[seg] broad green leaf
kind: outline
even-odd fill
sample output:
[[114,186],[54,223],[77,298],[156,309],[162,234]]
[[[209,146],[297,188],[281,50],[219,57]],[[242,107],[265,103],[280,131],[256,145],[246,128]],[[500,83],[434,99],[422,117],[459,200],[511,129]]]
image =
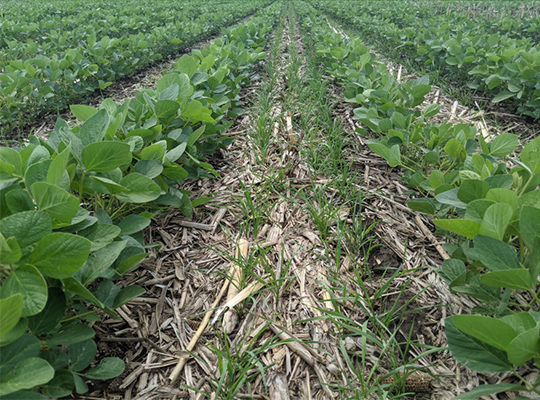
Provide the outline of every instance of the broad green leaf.
[[155,114],[157,118],[161,120],[165,123],[168,123],[174,119],[178,115],[178,111],[181,105],[175,101],[169,100],[159,100],[155,105]]
[[[6,335],[0,337],[0,348],[8,345],[14,342],[21,337],[24,333],[28,331],[28,320],[25,318],[21,318],[15,327],[9,331]],[[2,355],[4,355],[4,349],[2,349]]]
[[479,233],[481,225],[477,222],[471,220],[453,219],[440,219],[438,220],[434,220],[434,224],[438,227],[465,237],[472,239]]
[[69,363],[67,354],[59,347],[53,347],[49,348],[45,348],[40,351],[39,357],[43,359],[49,363],[53,368],[56,371],[67,368]]
[[497,136],[490,144],[490,154],[497,156],[505,156],[513,152],[518,144],[518,137],[514,134],[510,134],[502,134]]
[[524,391],[527,389],[523,386],[512,384],[496,384],[492,385],[481,385],[467,392],[454,397],[454,399],[459,400],[474,400],[480,397],[495,394],[512,391]]
[[117,237],[119,236],[121,229],[114,225],[107,224],[101,223],[97,223],[83,230],[78,232],[79,235],[85,237],[92,242],[91,249],[91,253],[101,248],[107,246],[111,242]]
[[512,207],[513,213],[513,218],[517,211],[519,200],[517,196],[516,192],[508,189],[498,188],[493,188],[495,189],[490,189],[486,195],[486,199],[495,201],[497,203],[507,204]]
[[148,160],[142,160],[138,161],[134,168],[134,172],[141,174],[151,179],[155,178],[161,174],[163,170],[163,163],[159,160],[152,159]]
[[206,122],[212,124],[216,124],[216,122],[211,116],[211,110],[203,106],[202,103],[197,100],[191,100],[186,106],[182,108],[181,113],[182,118],[189,118],[194,124],[198,122]]
[[200,127],[190,135],[187,144],[188,146],[192,146],[197,142],[200,137],[204,132],[206,128],[206,124],[205,126],[204,124]]
[[515,330],[505,322],[499,319],[490,317],[474,315],[454,315],[452,318],[457,328],[463,332],[485,343],[502,350],[506,351],[512,341],[517,335]]
[[70,105],[70,109],[74,116],[83,122],[87,121],[90,118],[95,115],[98,111],[96,108],[90,106],[84,105]]
[[101,172],[106,172],[111,171],[121,166],[130,162],[132,157],[130,146],[126,143],[111,141],[104,141],[90,144],[83,149],[81,157],[86,170],[88,171]]
[[431,186],[435,189],[437,189],[437,188],[445,183],[445,177],[443,172],[439,170],[435,169],[433,169],[430,174],[430,178],[429,181]]
[[84,341],[72,344],[68,346],[68,350],[69,362],[72,370],[77,372],[87,368],[94,359],[97,353],[97,346],[93,339],[89,339]]
[[[127,241],[115,241],[106,245],[98,250],[93,252],[88,258],[82,267],[76,272],[75,276],[82,284],[86,286],[103,274],[103,272],[110,268],[120,254],[124,249],[126,247]],[[110,226],[116,228],[118,227]]]
[[161,189],[153,180],[137,173],[130,173],[121,180],[120,184],[129,189],[125,193],[117,194],[116,196],[120,201],[135,203],[143,203],[152,201],[158,198],[161,194]]
[[102,109],[83,123],[77,136],[85,147],[87,146],[103,140],[109,124],[109,116],[106,110]]
[[496,204],[493,200],[480,199],[472,201],[468,205],[465,214],[465,219],[472,220],[481,223],[487,210],[491,205]]
[[151,224],[151,219],[142,217],[138,215],[132,214],[123,218],[117,225],[117,226],[121,228],[121,236],[131,235],[142,230]]
[[45,182],[37,182],[32,185],[31,190],[39,210],[47,212],[49,215],[54,227],[69,225],[79,210],[79,202],[77,198],[59,187]]
[[50,381],[54,375],[54,370],[45,360],[35,357],[27,358],[19,362],[10,370],[3,375],[0,384],[0,397],[25,389],[29,389],[39,385],[43,385]]
[[178,180],[186,179],[189,175],[189,173],[183,168],[179,165],[173,165],[172,167],[168,167],[164,168],[163,173],[162,171],[163,176],[173,179]]
[[46,340],[46,346],[69,345],[87,340],[95,336],[95,333],[93,329],[87,325],[83,324],[79,324],[70,326],[66,329]]
[[144,160],[155,160],[162,161],[165,154],[165,149],[162,145],[158,144],[154,144],[145,148],[141,151],[141,159]]
[[0,264],[8,265],[17,263],[22,257],[22,252],[20,246],[17,241],[15,237],[5,238],[0,232]]
[[538,325],[532,314],[528,312],[517,312],[519,313],[510,314],[499,318],[507,323],[515,329],[518,334],[519,334],[534,328]]
[[28,318],[28,326],[31,332],[37,335],[48,334],[55,331],[59,321],[64,315],[66,311],[66,300],[64,292],[59,288],[49,288],[49,293],[47,302],[43,311],[35,315]]
[[522,209],[519,224],[520,234],[522,239],[526,245],[529,249],[533,249],[536,238],[540,238],[540,232],[539,228],[540,224],[540,209],[538,208],[528,206],[524,206]]
[[89,379],[98,379],[102,380],[111,379],[118,376],[124,372],[125,366],[124,361],[118,358],[114,357],[106,357],[101,360],[100,364],[90,369],[85,375]]
[[180,158],[184,152],[188,144],[184,142],[167,152],[165,156],[170,162],[174,162],[178,160],[178,158]]
[[44,387],[43,392],[47,397],[52,398],[58,398],[67,396],[71,394],[75,386],[73,375],[70,371],[64,369],[56,371],[53,379]]
[[478,256],[480,261],[484,264],[484,266],[492,271],[498,271],[512,269],[521,269],[520,263],[519,263],[516,251],[509,245],[497,239],[488,236],[478,235],[474,237],[474,247]]
[[92,302],[99,307],[103,308],[103,306],[99,300],[95,297],[93,293],[88,290],[83,284],[76,279],[72,277],[63,279],[64,286],[66,291],[74,294],[79,296],[88,301]]
[[32,165],[26,170],[24,177],[25,185],[27,189],[32,187],[35,182],[46,182],[49,168],[53,161],[49,159]]
[[399,165],[401,165],[401,158],[400,147],[397,145],[390,147],[390,157],[388,161],[389,166],[391,167],[395,167]]
[[[22,166],[22,160],[21,156],[18,151],[10,147],[0,147],[0,172],[6,172],[8,181],[12,179],[8,175],[15,175],[19,177],[23,175]],[[2,174],[0,173],[0,182],[7,181],[3,179],[2,178]]]
[[46,182],[59,186],[62,182],[69,158],[71,154],[71,145],[68,145],[66,149],[65,149],[55,157],[52,161],[47,174]]
[[490,189],[489,184],[481,180],[472,179],[468,179],[463,181],[460,186],[457,194],[458,199],[465,203],[469,203],[475,200],[482,199],[486,196],[487,193]]
[[468,368],[475,371],[482,372],[502,372],[513,370],[513,365],[509,362],[505,352],[478,340],[464,333],[457,328],[450,316],[445,321],[445,327],[449,348],[456,360]]
[[191,79],[191,78],[197,70],[198,69],[198,65],[194,58],[186,54],[184,54],[176,63],[176,67],[179,72],[184,73]]
[[446,204],[457,208],[461,208],[465,209],[467,208],[467,204],[460,200],[457,195],[460,188],[453,188],[455,189],[448,190],[436,195],[435,198],[439,203]]
[[3,284],[0,290],[0,298],[5,299],[17,294],[22,295],[24,302],[22,313],[22,317],[36,314],[42,311],[46,305],[48,294],[47,283],[37,268],[29,264],[25,264],[18,267]]
[[453,159],[455,160],[459,160],[466,155],[465,149],[461,143],[456,139],[452,137],[446,144],[444,148],[445,152]]
[[501,240],[503,239],[506,229],[512,218],[513,214],[513,210],[510,205],[501,203],[499,204],[494,204],[487,209],[479,229],[478,234],[489,236]]
[[540,349],[539,342],[539,329],[537,327],[521,333],[511,342],[507,352],[510,363],[511,362],[517,366],[521,366],[534,357],[537,356]]
[[509,270],[499,270],[482,275],[480,278],[483,283],[494,287],[527,290],[533,289],[534,287],[530,277],[529,271],[525,269],[513,269]]
[[12,393],[3,397],[4,400],[46,400],[46,398],[42,395],[40,393],[28,390],[23,390],[13,393]]
[[72,276],[84,263],[87,259],[90,251],[91,243],[87,238],[65,233],[51,233],[39,241],[31,255],[30,263],[34,265],[45,275],[53,278],[60,279],[66,278]]
[[437,104],[430,104],[425,108],[424,112],[424,116],[427,118],[430,118],[438,114],[440,110],[440,106]]
[[93,190],[98,193],[111,194],[115,194],[124,192],[128,190],[127,188],[121,185],[110,179],[104,177],[96,176],[90,176],[90,179],[96,181],[99,185],[90,184],[87,178],[84,183],[85,187],[89,187]]
[[5,298],[0,299],[0,338],[1,338],[8,334],[18,323],[22,315],[24,305],[23,298],[22,294],[13,294],[12,296]]
[[383,158],[388,162],[389,162],[390,158],[390,149],[385,145],[377,141],[367,141],[368,146],[370,150]]
[[123,260],[119,265],[117,269],[119,274],[122,275],[129,271],[142,262],[149,254],[144,252],[142,253],[136,254],[129,257]]
[[451,290],[455,286],[465,285],[466,281],[466,268],[464,263],[460,260],[453,259],[449,259],[443,261],[442,267],[438,274],[449,284]]
[[515,93],[514,93],[507,91],[503,91],[498,94],[492,99],[492,103],[497,103],[508,99],[515,96]]
[[4,375],[8,371],[12,369],[20,360],[38,356],[41,348],[41,344],[38,338],[30,334],[24,334],[15,341],[3,347],[2,348],[2,356],[0,360],[0,375]]
[[528,167],[529,167],[532,173],[535,174],[540,173],[540,138],[539,136],[525,145],[520,154],[521,161]]
[[146,290],[138,286],[127,286],[120,290],[120,291],[115,298],[112,308],[115,309],[119,307],[140,296],[146,292]]
[[435,215],[435,208],[433,202],[433,200],[428,198],[421,198],[417,199],[411,200],[407,202],[407,205],[411,210],[424,213],[431,215]]

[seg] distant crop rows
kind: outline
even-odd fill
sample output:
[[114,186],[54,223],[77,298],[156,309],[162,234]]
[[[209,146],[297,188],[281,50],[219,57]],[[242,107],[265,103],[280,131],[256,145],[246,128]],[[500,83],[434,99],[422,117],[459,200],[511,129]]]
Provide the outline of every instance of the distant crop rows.
[[505,5],[484,7],[456,5],[450,2],[437,9],[429,2],[415,2],[407,6],[407,13],[403,9],[404,3],[396,1],[384,2],[353,2],[320,0],[313,3],[317,8],[325,11],[360,32],[363,37],[386,50],[390,49],[429,71],[439,71],[452,80],[484,93],[495,103],[503,102],[516,112],[536,119],[540,118],[540,20],[538,3],[524,5],[515,4],[512,9]]
[[39,114],[42,110],[59,110],[65,108],[69,103],[89,93],[106,88],[112,82],[210,35],[252,13],[262,5],[263,1],[235,1],[233,6],[228,1],[196,2],[159,2],[126,0],[117,2],[100,1],[92,2],[65,2],[45,1],[22,7],[19,2],[7,2],[0,10],[0,133],[4,133]]

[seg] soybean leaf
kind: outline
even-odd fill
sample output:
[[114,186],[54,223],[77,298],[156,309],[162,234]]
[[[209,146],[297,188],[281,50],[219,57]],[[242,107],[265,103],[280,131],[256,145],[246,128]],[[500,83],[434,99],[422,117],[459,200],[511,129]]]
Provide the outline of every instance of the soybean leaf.
[[76,279],[72,277],[63,279],[64,286],[66,291],[74,294],[79,296],[88,301],[92,302],[99,307],[103,308],[103,304],[95,297],[93,293],[88,290],[83,284]]
[[94,115],[84,122],[80,129],[78,136],[82,143],[85,147],[91,144],[102,141],[104,137],[108,127],[109,123],[109,115],[105,109],[101,109]]
[[491,205],[496,204],[493,200],[479,199],[473,201],[468,204],[465,214],[465,219],[469,219],[480,223],[482,222],[486,211]]
[[458,198],[458,194],[459,188],[455,188],[436,195],[435,198],[439,203],[451,205],[451,206],[464,209],[467,208],[467,204],[462,201]]
[[30,263],[34,265],[45,275],[54,278],[60,279],[72,276],[84,263],[88,257],[90,251],[91,243],[88,239],[75,235],[64,233],[51,233],[39,241],[31,255]]
[[435,214],[435,208],[433,200],[428,198],[421,198],[417,199],[411,200],[407,202],[407,205],[411,210],[433,215]]
[[480,397],[484,396],[488,396],[492,394],[496,394],[511,391],[524,391],[527,389],[523,386],[512,384],[495,384],[493,385],[481,385],[469,391],[470,392],[463,393],[455,397],[454,399],[459,400],[474,400]]
[[88,285],[104,273],[108,269],[109,269],[126,246],[127,241],[123,240],[124,241],[116,241],[108,244],[102,248],[92,253],[81,268],[76,272],[75,276],[84,286]]
[[11,237],[6,239],[3,235],[0,234],[0,264],[6,264],[4,265],[15,264],[20,260],[22,256],[22,252],[20,247],[15,237]]
[[85,375],[88,379],[97,379],[104,380],[113,378],[119,376],[124,371],[125,367],[124,361],[118,358],[114,357],[106,357],[101,360],[100,364],[90,369]]
[[70,325],[68,328],[46,340],[46,346],[69,345],[87,340],[95,336],[95,333],[93,329],[87,325],[84,324]]
[[449,348],[456,360],[468,368],[475,371],[482,372],[503,372],[512,370],[513,366],[509,361],[505,352],[476,339],[471,336],[466,334],[458,329],[454,323],[451,316],[445,320],[445,327]]
[[54,227],[69,225],[79,210],[79,202],[77,198],[59,187],[45,182],[37,182],[32,185],[31,190],[39,210],[47,212],[50,217]]
[[23,390],[4,396],[3,397],[4,400],[47,400],[40,393],[32,391],[26,390]]
[[501,203],[490,206],[485,212],[483,220],[477,233],[495,238],[501,240],[503,239],[506,229],[512,218],[513,214],[513,210],[510,205]]
[[538,208],[528,206],[524,206],[521,213],[519,225],[520,230],[520,234],[522,238],[528,248],[533,249],[536,238],[540,238],[540,233],[538,228],[540,225],[540,209]]
[[474,245],[478,258],[485,266],[492,271],[506,270],[511,269],[521,269],[516,251],[509,245],[497,239],[488,236],[478,235],[474,237]]
[[485,198],[486,194],[490,189],[489,184],[481,180],[471,179],[467,179],[462,182],[457,194],[458,199],[465,203],[469,203],[475,200],[481,199]]
[[450,259],[443,262],[441,270],[439,271],[439,275],[448,283],[451,290],[455,285],[460,286],[465,285],[466,281],[466,269],[465,264],[460,260],[454,259]]
[[71,154],[71,145],[69,145],[53,159],[49,168],[46,181],[49,183],[59,186],[62,182],[69,158]]
[[[14,342],[22,336],[28,329],[28,318],[21,318],[15,327],[9,331],[6,335],[0,337],[0,347],[6,346]],[[4,349],[1,350],[4,351]]]
[[131,235],[142,230],[151,224],[151,219],[139,216],[139,215],[132,214],[125,217],[119,222],[117,226],[121,228],[121,235],[124,236]]
[[14,188],[15,189],[10,191],[5,194],[5,203],[9,209],[11,213],[15,214],[27,211],[35,211],[35,206],[32,199],[27,191],[22,189]]
[[155,178],[161,174],[163,170],[163,163],[159,160],[139,160],[135,166],[134,172],[139,173],[151,179]]
[[43,389],[43,394],[50,398],[58,398],[70,395],[75,387],[74,379],[72,373],[69,371],[64,369],[56,371],[54,377]]
[[455,138],[451,138],[446,144],[444,148],[445,152],[453,159],[455,160],[459,160],[464,154],[465,156],[465,149],[461,143]]
[[72,373],[74,380],[75,385],[75,389],[78,394],[83,394],[87,392],[88,392],[89,388],[87,384],[85,382],[79,375],[72,371]]
[[115,309],[127,303],[135,298],[140,296],[146,292],[146,290],[138,286],[129,286],[120,290],[120,291],[115,298],[113,304],[112,309]]
[[97,223],[83,230],[78,232],[79,236],[85,237],[92,242],[91,247],[91,252],[94,252],[106,246],[110,243],[117,237],[120,235],[121,229],[114,225],[102,223]]
[[27,358],[36,357],[39,355],[41,344],[38,338],[33,335],[25,333],[15,341],[6,346],[2,347],[2,356],[0,360],[0,375],[4,376],[5,373],[10,370],[20,361]]
[[85,147],[82,152],[82,161],[87,171],[102,172],[106,172],[111,171],[131,161],[131,151],[130,146],[126,143],[111,141],[105,141],[90,144]]
[[116,197],[120,200],[125,202],[140,203],[150,202],[158,198],[161,194],[161,189],[153,180],[137,173],[130,173],[121,180],[120,184],[129,189],[125,193],[117,194]]
[[434,224],[438,227],[465,237],[472,239],[479,233],[481,225],[478,222],[470,220],[454,219],[440,219],[438,220],[434,220]]
[[180,158],[184,152],[188,144],[184,142],[177,146],[172,149],[165,154],[166,157],[170,162],[174,162]]
[[510,344],[508,350],[508,357],[510,362],[517,366],[521,366],[537,355],[540,348],[539,345],[539,331],[536,327],[519,334]]
[[102,187],[90,184],[88,180],[85,180],[84,185],[99,193],[110,194],[115,194],[124,192],[128,190],[127,188],[121,185],[110,179],[104,177],[96,176],[90,176],[91,179],[99,183]]
[[539,136],[525,145],[520,154],[521,161],[531,170],[532,174],[540,173],[540,138]]
[[33,316],[28,317],[28,326],[31,332],[37,335],[48,334],[56,330],[59,320],[62,318],[66,311],[66,300],[64,292],[60,288],[56,288],[49,288],[49,292],[47,302],[43,311]]
[[515,134],[511,134],[507,133],[508,134],[502,134],[497,136],[490,144],[490,154],[497,156],[506,156],[514,151],[518,143],[518,138]]
[[534,328],[538,325],[532,314],[528,312],[520,312],[518,313],[510,314],[499,318],[512,326],[516,331],[519,334]]
[[50,381],[54,375],[54,369],[43,359],[36,357],[32,357],[19,361],[14,367],[4,374],[2,376],[2,381],[0,381],[0,397],[2,397],[20,390],[32,388],[36,386],[43,385]]
[[467,334],[487,344],[502,350],[507,351],[510,344],[517,335],[516,331],[508,324],[500,319],[483,316],[473,315],[454,315],[452,319],[458,329]]
[[23,296],[20,294],[15,294],[6,298],[0,299],[0,338],[5,336],[7,334],[16,326],[20,319],[22,315],[24,303],[23,300]]
[[492,99],[492,103],[497,103],[503,101],[507,99],[515,96],[515,93],[514,93],[507,91],[503,91],[498,94]]
[[98,111],[96,108],[90,106],[82,105],[72,105],[71,104],[70,109],[74,116],[83,122],[87,121],[90,118],[95,115]]
[[488,177],[483,180],[488,183],[491,189],[499,188],[504,189],[509,189],[512,187],[513,183],[513,179],[512,175],[506,174],[502,174],[504,175],[496,175]]
[[535,288],[528,270],[524,269],[512,269],[510,270],[501,270],[488,273],[481,276],[480,278],[483,283],[498,288],[506,288],[527,290]]
[[186,54],[184,54],[176,63],[176,68],[177,68],[179,72],[184,73],[191,79],[191,78],[197,70],[198,66],[197,62],[194,59],[194,58]]
[[40,352],[39,357],[47,361],[53,368],[56,371],[67,368],[68,366],[68,357],[66,353],[59,347],[53,347],[49,348],[45,348]]
[[93,339],[89,339],[84,341],[72,344],[68,346],[68,350],[69,362],[72,370],[77,372],[87,368],[94,359],[97,353],[97,346]]
[[4,283],[0,290],[0,298],[5,299],[16,294],[20,294],[24,300],[24,304],[21,316],[24,317],[36,314],[43,310],[46,304],[48,295],[47,283],[37,268],[29,264],[25,264],[18,267],[9,277]]

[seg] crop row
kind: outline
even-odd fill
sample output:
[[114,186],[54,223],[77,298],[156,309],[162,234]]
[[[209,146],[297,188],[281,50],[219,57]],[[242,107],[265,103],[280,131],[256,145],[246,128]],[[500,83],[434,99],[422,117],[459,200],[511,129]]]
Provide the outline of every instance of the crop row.
[[[393,1],[382,6],[377,2],[337,2],[321,0],[315,2],[316,7],[329,13],[360,32],[362,36],[378,44],[408,57],[429,70],[442,72],[453,81],[460,82],[472,89],[486,93],[494,103],[503,102],[520,113],[536,119],[540,118],[540,48],[538,44],[538,36],[540,19],[523,19],[508,30],[502,29],[504,21],[499,28],[482,18],[471,19],[463,15],[443,15],[428,17],[421,5],[411,12],[403,13],[399,3]],[[526,21],[532,25],[525,29]]]
[[[32,22],[20,23],[16,17],[3,21],[1,30],[5,32],[0,47],[0,91],[0,125],[5,133],[44,110],[57,110],[65,108],[68,104],[95,90],[102,90],[119,78],[131,74],[136,70],[183,48],[254,12],[257,8],[265,5],[263,1],[251,2],[235,2],[232,8],[228,2],[194,3],[165,3],[158,7],[149,3],[118,2],[118,13],[111,13],[105,2],[102,10],[88,8],[78,14],[53,16],[47,19],[42,18]],[[58,7],[60,3],[51,3]]]
[[[471,315],[455,315],[445,320],[446,332],[450,349],[457,360],[473,370],[484,372],[514,371],[532,359],[539,362],[540,306],[537,290],[540,267],[540,189],[540,137],[520,147],[517,135],[503,134],[492,138],[479,135],[474,126],[466,124],[436,123],[431,119],[440,111],[437,104],[425,104],[423,110],[419,109],[431,87],[427,76],[400,84],[357,37],[346,39],[330,30],[325,14],[305,5],[299,11],[303,24],[318,43],[316,54],[328,74],[344,87],[344,100],[358,106],[353,115],[364,127],[357,132],[376,136],[367,142],[372,151],[385,159],[390,167],[398,167],[403,171],[402,178],[410,187],[418,189],[420,197],[407,203],[412,210],[434,215],[438,233],[451,240],[446,248],[452,257],[444,261],[438,273],[450,285],[450,291],[475,297],[482,305],[474,308]],[[466,398],[498,392],[502,388],[483,386]],[[531,384],[525,386],[505,386],[504,390],[535,390]]]
[[117,358],[104,358],[98,365],[90,366],[96,355],[95,331],[84,322],[99,320],[98,310],[116,317],[115,309],[143,293],[145,289],[135,286],[126,286],[118,280],[127,272],[138,266],[147,255],[146,250],[154,245],[144,243],[142,230],[149,225],[155,212],[175,208],[190,216],[194,207],[209,200],[205,198],[190,200],[188,192],[179,189],[186,179],[218,174],[205,158],[218,148],[224,148],[230,141],[222,135],[232,122],[228,119],[240,114],[239,90],[251,81],[257,61],[264,59],[268,33],[279,17],[279,7],[271,6],[259,11],[253,19],[237,27],[224,30],[222,36],[203,49],[181,57],[173,70],[160,79],[156,89],[143,90],[133,99],[118,105],[108,98],[98,108],[74,104],[70,109],[83,124],[71,128],[60,118],[48,140],[31,137],[24,148],[0,147],[0,337],[2,356],[0,363],[0,397],[8,399],[33,399],[54,398],[89,391],[84,379],[108,379],[119,375],[124,369],[124,362]]

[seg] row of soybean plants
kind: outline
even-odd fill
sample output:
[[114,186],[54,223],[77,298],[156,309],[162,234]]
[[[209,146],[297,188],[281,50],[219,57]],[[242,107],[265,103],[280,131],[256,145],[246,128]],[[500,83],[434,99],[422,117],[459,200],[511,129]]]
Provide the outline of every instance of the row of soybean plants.
[[189,193],[180,189],[185,180],[218,175],[206,159],[208,155],[231,142],[223,134],[241,112],[238,94],[241,87],[252,82],[256,63],[264,58],[268,34],[279,18],[280,10],[277,4],[261,10],[253,19],[237,27],[224,30],[222,36],[203,49],[181,57],[173,70],[160,79],[155,90],[143,90],[133,99],[117,105],[109,98],[98,108],[78,105],[70,107],[82,124],[70,129],[65,121],[59,119],[48,140],[31,137],[23,148],[0,147],[0,352],[0,398],[5,399],[32,399],[55,398],[88,391],[85,379],[109,379],[123,373],[125,363],[117,358],[105,358],[97,365],[91,366],[97,352],[94,331],[86,322],[100,320],[99,310],[116,317],[115,309],[143,293],[143,288],[123,284],[119,279],[142,262],[152,244],[145,243],[141,231],[150,224],[153,214],[175,208],[189,216],[195,206],[207,202],[209,198],[189,199]]
[[524,18],[510,22],[508,17],[503,17],[493,22],[483,16],[472,17],[466,13],[455,13],[434,15],[427,2],[418,2],[405,13],[402,8],[402,3],[397,1],[388,2],[382,5],[378,2],[354,2],[317,0],[313,3],[319,10],[326,10],[345,24],[358,30],[362,36],[395,55],[404,56],[429,71],[439,71],[452,80],[484,93],[494,103],[503,102],[516,112],[536,119],[540,118],[540,17]]
[[[159,2],[125,0],[113,3],[109,1],[96,0],[89,2],[70,2],[42,1],[22,7],[19,2],[9,3],[13,11],[0,20],[0,133],[6,133],[34,117],[43,111],[58,110],[89,93],[106,88],[112,82],[210,35],[250,14],[266,4],[264,0],[234,2],[234,7],[228,2]],[[37,10],[44,6],[47,12]]]
[[[455,315],[445,320],[446,332],[450,349],[457,360],[473,370],[484,372],[514,371],[532,360],[540,364],[540,302],[538,280],[540,269],[540,193],[540,137],[520,146],[517,135],[502,134],[489,141],[476,132],[475,126],[464,124],[438,123],[431,120],[439,111],[439,105],[429,104],[422,111],[418,108],[431,88],[427,76],[405,83],[398,83],[380,60],[356,37],[346,39],[330,30],[324,14],[307,6],[302,8],[303,22],[318,42],[317,56],[328,74],[344,87],[345,101],[357,105],[353,115],[366,127],[358,130],[376,137],[367,142],[371,150],[385,159],[391,167],[398,167],[403,171],[401,179],[418,192],[419,197],[408,202],[410,209],[434,216],[439,235],[446,236],[450,243],[445,246],[452,258],[444,261],[439,274],[449,285],[452,292],[475,297],[482,305],[473,309],[471,315]],[[505,390],[538,390],[522,379],[523,385],[478,387],[478,396]]]

